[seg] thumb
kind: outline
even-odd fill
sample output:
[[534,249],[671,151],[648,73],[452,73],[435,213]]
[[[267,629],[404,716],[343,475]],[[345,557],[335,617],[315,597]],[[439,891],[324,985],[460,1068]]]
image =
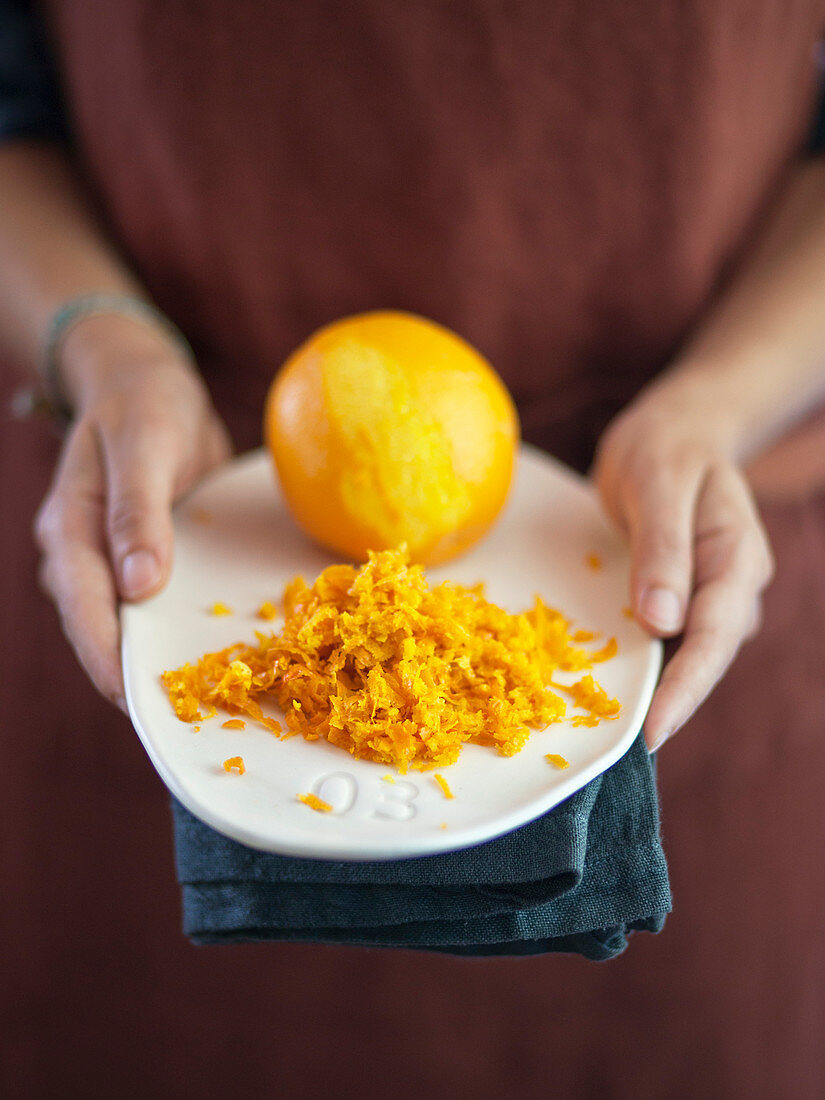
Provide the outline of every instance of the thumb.
[[631,547],[631,600],[637,619],[649,630],[658,635],[671,636],[679,632],[683,626],[692,583],[693,517],[697,478],[675,476],[667,470],[652,471],[637,490],[627,514]]
[[177,450],[174,439],[144,427],[140,430],[118,433],[103,439],[107,483],[106,526],[110,554],[121,598],[128,600],[144,599],[162,588],[168,578],[172,562],[173,534],[171,515],[177,464]]

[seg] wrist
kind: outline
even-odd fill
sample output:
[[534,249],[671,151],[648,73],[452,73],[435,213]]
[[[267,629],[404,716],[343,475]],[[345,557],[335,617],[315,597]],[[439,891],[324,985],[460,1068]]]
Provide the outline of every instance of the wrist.
[[54,366],[62,394],[72,411],[80,412],[100,402],[107,394],[127,389],[137,381],[144,382],[156,376],[157,372],[180,371],[197,376],[191,354],[171,327],[151,319],[113,311],[90,313],[77,319],[61,339]]
[[646,387],[617,416],[608,427],[601,445],[610,444],[612,449],[629,450],[635,453],[645,452],[657,455],[678,454],[739,462],[739,437],[735,420],[726,404],[714,400],[711,391],[696,383],[694,379],[661,377]]
[[657,445],[681,450],[686,448],[740,464],[751,451],[753,431],[741,393],[741,379],[728,376],[722,368],[705,362],[682,361],[675,364],[643,389],[619,419],[627,418],[629,429],[643,437],[648,435],[655,438]]
[[711,349],[700,342],[688,346],[678,359],[641,395],[665,401],[677,418],[680,410],[697,425],[704,437],[716,437],[728,456],[739,465],[746,464],[802,420],[825,399],[825,372],[819,365],[817,372],[803,370],[792,349],[754,342],[746,348]]

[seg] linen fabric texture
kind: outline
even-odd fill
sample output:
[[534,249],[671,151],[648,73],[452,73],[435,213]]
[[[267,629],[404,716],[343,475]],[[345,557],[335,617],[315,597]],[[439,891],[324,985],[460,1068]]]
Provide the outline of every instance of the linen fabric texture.
[[446,854],[391,861],[347,862],[293,858],[257,851],[215,832],[173,799],[178,876],[182,885],[184,931],[197,944],[211,944],[255,940],[307,941],[432,950],[461,955],[529,955],[556,951],[575,952],[594,960],[606,960],[622,952],[632,931],[660,932],[671,904],[668,877],[659,834],[659,816],[652,763],[641,736],[620,761],[557,808],[525,826],[483,844]]

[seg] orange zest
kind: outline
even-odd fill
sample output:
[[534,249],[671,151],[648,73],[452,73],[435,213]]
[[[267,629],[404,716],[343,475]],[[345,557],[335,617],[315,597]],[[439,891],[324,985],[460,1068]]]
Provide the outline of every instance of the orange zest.
[[611,637],[607,643],[600,649],[590,654],[589,657],[591,663],[601,663],[615,657],[618,651],[618,645],[615,637]]
[[556,768],[561,769],[565,769],[569,767],[569,761],[562,755],[554,753],[549,753],[545,755],[545,759]]
[[514,615],[487,600],[482,586],[465,587],[448,581],[430,588],[420,565],[411,565],[405,548],[370,554],[365,566],[333,565],[322,572],[311,588],[299,577],[288,584],[284,594],[284,625],[280,633],[259,633],[255,644],[241,642],[162,675],[163,682],[178,718],[192,722],[220,708],[246,716],[279,734],[281,725],[263,712],[262,703],[275,703],[282,709],[286,736],[299,734],[308,740],[324,739],[354,756],[405,770],[448,766],[457,760],[464,743],[483,745],[509,757],[522,749],[533,729],[542,729],[566,716],[566,703],[557,690],[570,694],[590,724],[618,715],[619,707],[589,675],[567,688],[552,682],[554,672],[591,669],[594,655],[572,644],[568,620],[537,597],[531,609]]
[[181,721],[199,722],[216,714],[218,705],[234,714],[243,713],[278,736],[282,731],[282,723],[265,715],[260,704],[254,696],[260,693],[260,685],[253,685],[252,669],[244,661],[237,659],[237,654],[250,648],[241,642],[220,651],[207,654],[194,665],[188,663],[176,670],[165,671],[161,678],[176,714]]
[[332,811],[333,806],[312,793],[300,794],[296,796],[298,800],[317,812],[327,813]]
[[445,798],[452,799],[455,797],[444,777],[436,773],[433,777],[438,784]]
[[[603,719],[613,720],[619,717],[621,710],[621,703],[616,699],[610,699],[602,687],[594,681],[592,675],[587,675],[569,687],[558,684],[554,685],[572,696],[575,706],[589,712],[584,715],[577,715],[572,718],[573,726],[595,726]],[[602,660],[606,658],[601,657],[595,658]],[[615,638],[610,640],[615,643]]]
[[240,775],[244,774],[246,770],[243,758],[240,756],[234,756],[223,761],[223,768],[227,773],[235,771]]

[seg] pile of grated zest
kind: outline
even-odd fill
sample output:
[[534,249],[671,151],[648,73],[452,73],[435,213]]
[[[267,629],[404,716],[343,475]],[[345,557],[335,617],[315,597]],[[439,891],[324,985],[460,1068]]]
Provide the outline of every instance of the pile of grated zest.
[[200,721],[221,707],[234,714],[243,713],[278,733],[282,727],[262,713],[261,702],[278,702],[288,731],[311,740],[323,738],[356,756],[392,765],[402,771],[445,766],[456,762],[465,741],[491,747],[507,757],[520,751],[533,728],[541,729],[565,716],[565,701],[556,691],[571,693],[575,704],[587,710],[586,724],[619,716],[619,701],[609,699],[589,676],[570,689],[551,683],[555,671],[586,670],[617,652],[614,639],[596,653],[572,645],[567,619],[537,598],[531,610],[513,615],[485,599],[482,584],[468,588],[447,581],[430,589],[421,566],[411,565],[405,548],[370,554],[364,566],[330,565],[309,588],[300,577],[287,584],[283,600],[285,622],[280,634],[257,633],[257,645],[240,643],[162,676],[176,714],[184,721]]

